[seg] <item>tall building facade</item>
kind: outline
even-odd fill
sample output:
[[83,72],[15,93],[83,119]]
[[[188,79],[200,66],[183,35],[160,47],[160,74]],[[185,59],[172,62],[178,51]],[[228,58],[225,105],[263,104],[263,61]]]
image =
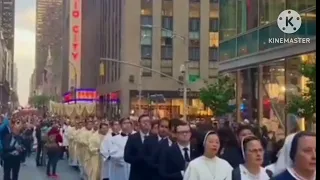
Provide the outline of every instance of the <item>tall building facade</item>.
[[94,0],[90,1],[82,0],[64,0],[64,14],[63,45],[63,63],[65,68],[63,68],[63,77],[67,77],[68,82],[64,81],[62,83],[64,93],[73,88],[96,88],[97,84],[97,71],[99,66],[100,50],[99,51],[100,38],[99,29],[100,25],[98,20],[100,15],[100,0]]
[[[44,68],[46,64],[46,60],[48,55],[48,49],[50,46],[52,55],[53,63],[54,83],[60,86],[62,79],[62,41],[63,13],[62,15],[63,9],[63,0],[37,0],[36,7],[36,54],[35,52],[36,60],[35,70],[36,82],[36,86],[41,87],[42,80],[44,75]],[[62,90],[58,89],[57,91],[59,92]]]
[[[235,1],[231,0],[221,1],[220,8],[220,57],[219,67],[221,72],[225,72],[235,77],[236,81],[237,109],[237,119],[259,119],[257,120],[269,119],[279,121],[284,128],[287,117],[285,111],[286,103],[290,100],[288,94],[291,93],[300,93],[306,89],[306,78],[300,75],[300,71],[301,63],[306,62],[315,63],[316,59],[315,51],[316,47],[315,43],[316,39],[316,0],[310,0],[303,1],[293,0],[267,0],[251,1],[241,0]],[[288,8],[299,12],[303,23],[300,28],[296,33],[290,34],[283,33],[277,26],[277,19],[280,13]],[[270,38],[299,38],[310,38],[310,43],[300,44],[288,44],[274,43],[269,41]]]
[[0,12],[1,10],[0,19],[0,23],[4,38],[8,49],[13,50],[14,46],[14,33],[15,15],[14,17],[15,11],[15,1],[13,0],[0,0]]
[[[100,94],[108,94],[107,102],[114,112],[124,114],[134,113],[140,110],[157,109],[157,115],[168,117],[175,114],[182,114],[184,109],[182,95],[179,91],[182,86],[176,81],[181,79],[182,75],[179,70],[181,65],[187,62],[188,72],[192,76],[198,78],[197,82],[189,84],[190,90],[188,94],[188,100],[189,114],[204,115],[210,114],[209,110],[203,106],[198,98],[198,91],[204,84],[213,80],[216,76],[218,71],[217,67],[219,40],[218,30],[219,26],[219,0],[186,0],[182,1],[174,0],[113,0],[106,1],[101,6],[101,16],[100,23],[105,25],[100,27],[101,33],[100,41],[106,41],[101,43],[101,58],[99,72],[99,84],[98,89]],[[166,100],[157,106],[149,104],[149,97],[156,94],[162,94]],[[159,72],[171,77],[169,78],[146,69],[140,69],[133,65],[141,65]],[[104,61],[104,57],[117,60],[121,63]]]

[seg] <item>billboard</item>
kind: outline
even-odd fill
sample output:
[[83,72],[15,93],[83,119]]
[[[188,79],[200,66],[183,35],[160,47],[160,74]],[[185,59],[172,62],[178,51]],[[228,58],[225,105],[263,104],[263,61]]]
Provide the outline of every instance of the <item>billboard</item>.
[[79,88],[80,87],[81,67],[81,42],[82,22],[81,24],[82,18],[82,0],[70,0],[70,6],[69,19],[70,21],[69,26],[70,24],[69,31],[69,89],[71,89],[71,87]]
[[63,102],[66,103],[72,104],[76,102],[77,103],[91,103],[99,101],[99,96],[95,89],[74,89],[74,91],[73,92],[69,91],[68,92],[64,94],[63,98]]

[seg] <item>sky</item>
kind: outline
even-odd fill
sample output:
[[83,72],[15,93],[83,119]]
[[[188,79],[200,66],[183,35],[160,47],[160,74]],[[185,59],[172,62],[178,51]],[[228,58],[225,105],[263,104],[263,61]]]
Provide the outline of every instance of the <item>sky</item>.
[[29,81],[32,73],[35,66],[35,29],[36,7],[36,0],[16,0],[15,19],[15,35],[14,60],[17,66],[18,70],[18,93],[20,104],[23,106],[27,105],[29,93]]

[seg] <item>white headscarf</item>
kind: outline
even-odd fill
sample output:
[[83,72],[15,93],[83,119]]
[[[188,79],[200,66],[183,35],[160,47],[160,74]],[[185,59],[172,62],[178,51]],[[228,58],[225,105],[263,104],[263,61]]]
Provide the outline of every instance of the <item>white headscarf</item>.
[[280,149],[279,153],[280,153],[276,162],[275,163],[268,166],[265,168],[273,172],[273,175],[277,175],[283,172],[288,168],[292,167],[293,163],[292,159],[290,157],[290,153],[293,139],[296,134],[296,133],[292,134],[291,134],[286,137],[283,147]]

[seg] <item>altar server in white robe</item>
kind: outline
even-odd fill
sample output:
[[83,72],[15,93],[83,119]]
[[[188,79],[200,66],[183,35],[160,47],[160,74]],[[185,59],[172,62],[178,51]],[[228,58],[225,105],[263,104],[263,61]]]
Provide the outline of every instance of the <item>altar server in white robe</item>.
[[233,169],[231,165],[226,161],[225,160],[218,157],[217,156],[218,151],[220,147],[220,141],[218,136],[215,131],[210,131],[205,134],[205,135],[202,142],[203,142],[200,146],[199,149],[202,150],[203,155],[191,161],[188,166],[184,174],[184,176],[183,180],[231,180],[232,178],[232,171]]
[[126,163],[124,160],[124,151],[126,143],[130,134],[134,133],[133,130],[133,125],[129,118],[124,118],[120,120],[121,129],[122,129],[120,134],[112,137],[110,140],[110,175],[109,173],[110,180],[127,180],[129,179],[130,169],[130,164]]
[[102,162],[101,169],[101,174],[102,180],[104,180],[109,179],[110,169],[110,149],[111,145],[110,141],[112,137],[112,131],[113,130],[109,129],[108,133],[107,133],[102,141],[100,149],[100,154],[102,159],[101,164]]

